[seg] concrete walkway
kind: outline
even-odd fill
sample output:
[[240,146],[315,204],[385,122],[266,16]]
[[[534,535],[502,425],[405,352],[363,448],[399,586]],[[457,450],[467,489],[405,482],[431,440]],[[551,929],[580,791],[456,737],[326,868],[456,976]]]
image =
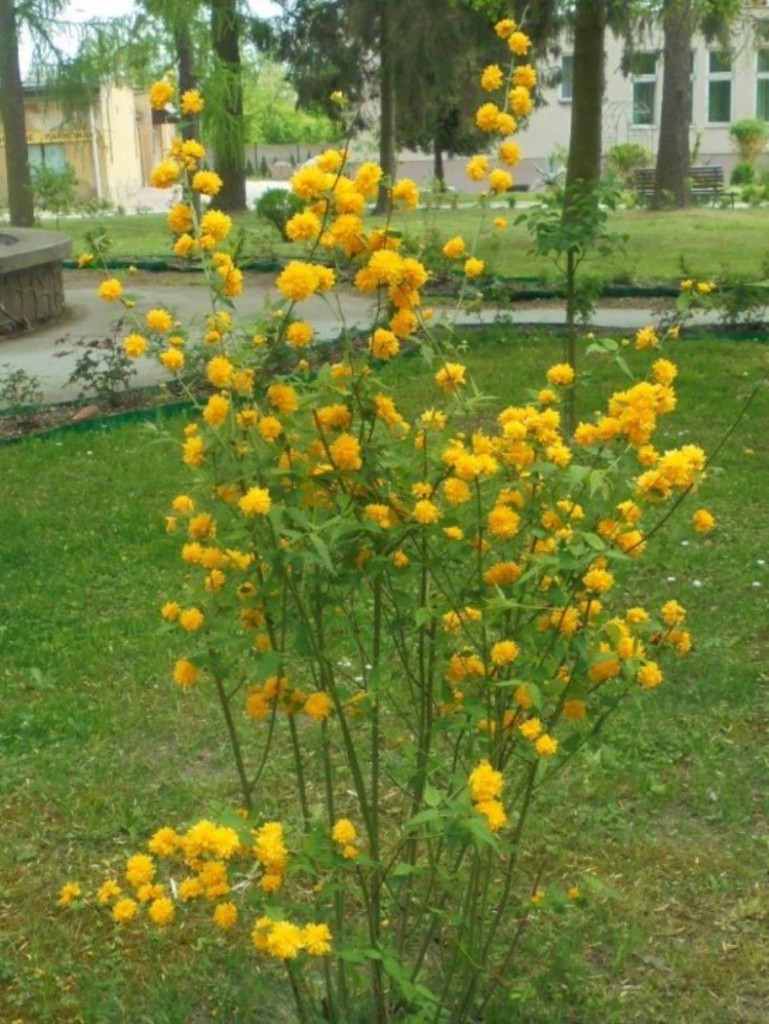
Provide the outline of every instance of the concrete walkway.
[[[120,304],[105,303],[95,294],[101,277],[87,272],[64,271],[66,310],[57,323],[42,325],[14,338],[0,337],[0,379],[17,368],[40,380],[46,402],[61,402],[75,399],[81,387],[67,383],[77,357],[72,343],[112,337],[122,338],[133,329],[141,330],[142,317],[150,308],[165,307],[175,314],[184,326],[202,329],[206,314],[211,312],[210,295],[200,274],[143,273],[122,275],[126,291],[136,302],[136,322]],[[328,340],[338,337],[344,325],[348,329],[370,330],[374,312],[372,300],[349,289],[330,301],[318,296],[298,305],[297,312],[312,324],[319,339]],[[523,303],[501,309],[489,308],[456,316],[455,323],[473,325],[503,321],[518,325],[561,325],[565,322],[563,304]],[[269,314],[269,306],[281,297],[274,286],[275,275],[247,273],[243,295],[235,301],[237,321],[246,327],[254,327]],[[649,308],[623,306],[598,307],[592,325],[626,334],[657,320],[659,313]],[[139,386],[169,377],[152,359],[142,359],[137,364]],[[701,317],[696,323],[715,322],[713,317]],[[451,309],[443,308],[447,316],[453,316]]]

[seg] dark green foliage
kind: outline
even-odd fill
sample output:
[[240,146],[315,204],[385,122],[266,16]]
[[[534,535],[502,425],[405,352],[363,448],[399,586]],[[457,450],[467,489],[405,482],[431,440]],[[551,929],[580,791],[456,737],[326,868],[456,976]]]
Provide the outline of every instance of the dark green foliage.
[[285,227],[289,219],[304,208],[302,201],[292,193],[284,189],[274,188],[266,191],[255,203],[255,209],[258,215],[273,224],[280,233],[282,238],[286,239]]

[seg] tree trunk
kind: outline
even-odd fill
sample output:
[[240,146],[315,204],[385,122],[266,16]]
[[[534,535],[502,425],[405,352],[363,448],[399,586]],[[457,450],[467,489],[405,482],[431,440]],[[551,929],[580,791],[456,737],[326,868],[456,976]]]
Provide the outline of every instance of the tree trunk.
[[688,205],[689,145],[689,125],[691,101],[691,84],[689,56],[694,28],[694,19],[691,0],[667,0],[663,14],[664,38],[664,70],[659,142],[656,166],[654,209],[666,206],[684,207]]
[[34,225],[34,206],[29,165],[24,110],[24,100],[19,61],[17,29],[14,0],[0,0],[0,112],[4,129],[10,224],[20,227],[30,227]]
[[569,149],[566,180],[567,195],[570,186],[579,181],[590,183],[599,182],[601,175],[602,125],[602,108],[604,88],[604,39],[606,24],[606,10],[604,0],[577,0],[574,21],[573,92]]
[[245,178],[245,151],[242,78],[239,42],[239,24],[236,0],[211,0],[213,46],[219,65],[219,72],[227,77],[226,88],[221,91],[227,96],[226,108],[217,117],[218,124],[214,133],[216,158],[216,169],[223,181],[223,188],[211,203],[219,209],[231,212],[242,211],[247,208]]
[[380,136],[379,159],[386,181],[380,187],[376,207],[376,213],[381,214],[385,212],[389,203],[388,186],[394,181],[396,172],[396,89],[393,33],[395,29],[391,0],[380,0],[379,67],[380,91]]
[[441,190],[445,190],[445,172],[442,148],[440,134],[436,132],[436,138],[434,139],[433,162],[433,168],[434,178]]
[[[180,95],[189,90],[194,90],[196,86],[194,49],[188,21],[180,18],[175,25],[173,31],[176,52],[179,90]],[[200,128],[198,115],[186,115],[182,121],[181,128],[181,135],[184,140],[200,140]],[[193,191],[191,199],[196,215],[200,217],[201,207],[201,200],[200,193]]]

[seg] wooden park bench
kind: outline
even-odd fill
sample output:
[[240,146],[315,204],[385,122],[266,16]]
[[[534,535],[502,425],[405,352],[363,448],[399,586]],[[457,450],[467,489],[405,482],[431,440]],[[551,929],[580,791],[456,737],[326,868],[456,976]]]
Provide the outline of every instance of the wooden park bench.
[[[690,168],[688,177],[690,182],[690,195],[692,199],[704,199],[714,202],[724,194],[724,181],[723,168],[719,165],[704,165]],[[654,167],[637,168],[634,173],[634,186],[639,195],[646,199],[652,199],[655,194],[655,187],[656,171]]]

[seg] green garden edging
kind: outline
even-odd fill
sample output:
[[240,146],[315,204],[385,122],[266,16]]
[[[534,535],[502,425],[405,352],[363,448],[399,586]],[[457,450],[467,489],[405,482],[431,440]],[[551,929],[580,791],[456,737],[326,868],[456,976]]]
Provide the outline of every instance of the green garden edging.
[[[0,446],[10,445],[29,440],[40,440],[45,441],[54,439],[61,434],[94,432],[98,430],[109,430],[133,423],[148,422],[174,417],[195,408],[195,403],[189,400],[177,402],[97,416],[73,422],[58,424],[50,428],[23,434],[17,437],[0,438]],[[81,407],[81,403],[67,402],[56,407],[69,407],[74,410]],[[13,414],[7,412],[0,413],[0,421]]]

